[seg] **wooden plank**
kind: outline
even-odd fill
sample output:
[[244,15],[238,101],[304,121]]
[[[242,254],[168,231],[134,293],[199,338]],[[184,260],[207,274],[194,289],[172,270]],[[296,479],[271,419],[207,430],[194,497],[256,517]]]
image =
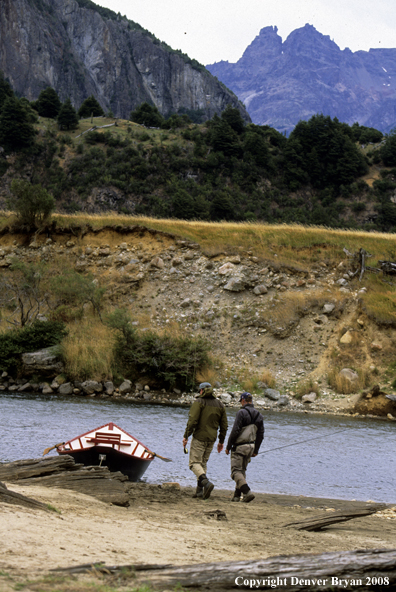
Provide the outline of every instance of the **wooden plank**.
[[353,519],[370,515],[386,507],[384,504],[374,504],[376,505],[365,506],[358,510],[350,511],[344,511],[333,513],[329,512],[323,515],[311,517],[303,521],[285,524],[284,527],[292,527],[298,530],[317,531],[337,523],[348,521]]
[[0,479],[9,483],[17,482],[26,485],[40,485],[50,487],[58,487],[80,492],[105,502],[121,506],[129,506],[129,497],[125,485],[128,481],[128,477],[120,472],[111,473],[107,466],[86,466],[76,463],[72,457],[68,455],[37,459],[30,459],[0,464]]
[[45,511],[49,511],[48,507],[44,504],[31,498],[18,493],[12,491],[8,489],[4,483],[0,482],[0,502],[8,504],[17,505],[23,506],[32,509],[37,509]]

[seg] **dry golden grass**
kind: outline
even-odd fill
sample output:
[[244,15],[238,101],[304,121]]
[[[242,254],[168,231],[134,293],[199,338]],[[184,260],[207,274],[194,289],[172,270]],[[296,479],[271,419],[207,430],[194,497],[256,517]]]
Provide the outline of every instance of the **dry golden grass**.
[[329,370],[327,377],[329,385],[339,394],[351,394],[360,392],[363,389],[371,385],[372,381],[372,374],[365,369],[360,368],[356,371],[359,378],[355,381],[348,380],[345,376],[340,374],[340,369],[336,367]]
[[313,392],[315,392],[319,397],[320,393],[320,389],[318,383],[311,378],[308,378],[298,383],[295,389],[295,399],[301,399],[304,395]]
[[311,291],[299,292],[286,292],[279,296],[274,303],[266,309],[262,311],[261,316],[262,320],[268,322],[270,326],[279,326],[286,327],[296,322],[300,316],[303,316],[305,312],[310,311],[315,308],[321,308],[331,297],[332,301],[344,299],[345,296],[336,291],[330,292],[317,289]]
[[379,277],[375,276],[370,284],[370,290],[365,294],[363,294],[361,300],[363,309],[372,320],[379,324],[389,325],[395,327],[396,325],[396,286],[388,284],[384,284]]
[[[280,224],[221,222],[221,223],[164,219],[157,219],[146,217],[134,217],[110,212],[106,214],[95,215],[81,214],[53,214],[58,227],[65,230],[79,226],[89,226],[95,229],[118,225],[127,226],[139,225],[171,233],[199,243],[203,249],[211,252],[249,250],[253,250],[255,256],[271,260],[275,262],[300,266],[306,266],[315,261],[339,261],[345,259],[344,247],[351,251],[356,251],[363,248],[374,256],[370,263],[382,258],[387,259],[390,252],[396,252],[396,235],[392,234],[347,230],[338,230],[319,227]],[[10,222],[10,212],[0,212],[0,228]]]
[[207,367],[200,369],[196,374],[196,380],[201,383],[202,382],[208,382],[212,385],[217,382],[218,378],[218,375],[216,370],[212,367]]
[[237,376],[238,382],[243,390],[251,393],[255,393],[262,392],[262,388],[257,385],[261,382],[264,383],[270,388],[275,388],[276,384],[276,380],[271,371],[267,370],[263,370],[260,374],[256,374],[252,373],[249,369],[243,369]]
[[114,334],[112,329],[101,323],[98,318],[90,316],[68,325],[69,335],[61,342],[61,350],[67,376],[72,379],[84,380],[89,379],[98,380],[111,379],[114,360],[113,355]]

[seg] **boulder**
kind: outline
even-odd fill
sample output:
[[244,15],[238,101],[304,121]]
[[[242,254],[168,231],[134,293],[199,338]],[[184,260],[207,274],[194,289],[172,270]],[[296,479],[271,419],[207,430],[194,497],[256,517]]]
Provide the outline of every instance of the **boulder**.
[[268,291],[266,286],[262,284],[259,284],[261,285],[257,285],[253,290],[253,293],[257,295],[266,294]]
[[95,393],[99,393],[103,391],[103,387],[101,383],[93,380],[88,380],[81,383],[81,388],[85,394],[90,395]]
[[74,386],[69,382],[67,382],[59,386],[58,391],[59,394],[64,395],[69,395],[73,394]]
[[277,400],[277,405],[281,406],[285,406],[289,404],[290,400],[288,396],[286,395],[281,395],[279,398],[278,402]]
[[120,385],[119,389],[119,393],[122,395],[124,395],[131,392],[132,388],[132,384],[130,380],[124,380],[122,384]]
[[303,395],[302,400],[303,403],[312,403],[316,401],[317,395],[315,392],[313,392]]
[[353,336],[351,332],[352,331],[347,331],[340,339],[340,343],[345,344],[350,344],[353,340]]
[[156,257],[151,260],[150,265],[151,267],[155,267],[159,269],[163,269],[164,267],[164,262],[161,257]]
[[218,269],[218,273],[221,275],[227,275],[231,273],[234,270],[235,266],[233,263],[228,262],[224,264]]
[[239,277],[232,277],[224,287],[225,290],[235,292],[239,292],[245,290],[245,282],[243,278]]
[[105,393],[110,396],[113,395],[115,389],[114,386],[113,382],[109,381],[105,381],[104,384]]
[[223,403],[228,404],[231,402],[232,398],[228,393],[222,393],[219,398]]
[[323,313],[327,315],[332,313],[334,311],[335,307],[335,305],[331,303],[325,303],[323,307]]
[[22,354],[22,374],[26,376],[33,374],[42,374],[55,376],[63,371],[64,367],[57,354],[55,348],[52,347],[39,350],[35,352]]
[[43,395],[48,395],[53,393],[54,392],[52,388],[47,384],[45,384],[42,389],[42,391],[41,391]]
[[281,396],[280,392],[274,389],[270,389],[270,388],[264,390],[264,396],[271,400],[276,401],[278,401],[279,400]]
[[359,378],[358,374],[354,371],[348,368],[344,368],[339,372],[339,376],[343,378],[351,383],[358,382]]

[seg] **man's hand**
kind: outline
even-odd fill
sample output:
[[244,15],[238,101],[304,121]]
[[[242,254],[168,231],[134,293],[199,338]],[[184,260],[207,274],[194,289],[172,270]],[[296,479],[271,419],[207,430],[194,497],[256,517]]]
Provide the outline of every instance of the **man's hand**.
[[226,456],[227,455],[229,455],[229,451],[227,448],[225,451]]
[[258,456],[257,455],[257,453],[255,453],[251,456],[254,457]]
[[219,443],[218,442],[217,449],[218,453],[221,453],[223,449],[224,445]]
[[188,442],[188,439],[184,438],[183,439],[183,447],[186,447]]

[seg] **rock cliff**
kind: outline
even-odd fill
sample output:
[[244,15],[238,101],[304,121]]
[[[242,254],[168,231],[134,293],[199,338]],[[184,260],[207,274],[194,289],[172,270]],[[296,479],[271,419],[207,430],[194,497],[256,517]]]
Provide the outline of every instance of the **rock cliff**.
[[210,72],[235,92],[245,104],[254,123],[261,125],[267,124],[281,131],[290,131],[300,119],[306,120],[318,113],[329,115],[351,125],[355,122],[387,132],[396,124],[396,49],[376,49],[354,52],[347,48],[343,51],[327,36],[321,34],[312,25],[307,25],[292,32],[284,42],[277,32],[277,27],[264,27],[237,63],[221,62],[206,66]]
[[155,105],[165,115],[180,109],[201,110],[208,118],[221,111],[229,104],[239,108],[244,118],[250,121],[246,111],[235,96],[212,76],[204,67],[180,53],[173,50],[135,23],[108,10],[100,8],[88,0],[2,0],[0,15],[0,68],[11,83],[15,91],[31,100],[37,99],[40,91],[51,85],[63,101],[69,96],[77,109],[84,99],[92,94],[98,99],[105,111],[112,110],[115,116],[126,118],[132,109],[145,101]]

